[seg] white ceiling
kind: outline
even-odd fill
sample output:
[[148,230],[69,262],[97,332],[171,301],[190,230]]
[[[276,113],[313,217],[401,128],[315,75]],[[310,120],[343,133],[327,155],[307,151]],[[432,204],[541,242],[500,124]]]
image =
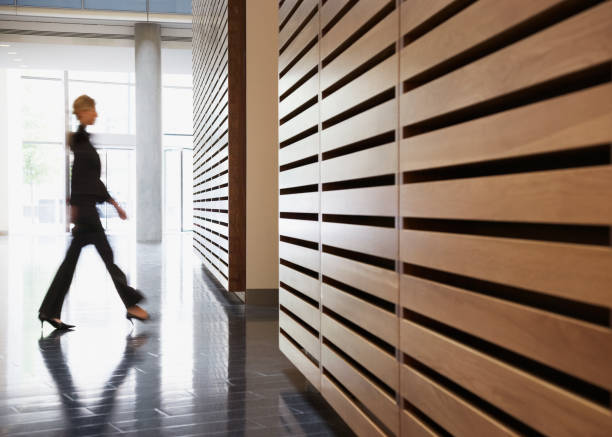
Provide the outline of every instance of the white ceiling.
[[[8,35],[0,35],[0,68],[18,68],[42,70],[68,70],[114,72],[134,72],[134,53],[133,40],[121,40],[63,37]],[[168,74],[192,74],[191,63],[192,59],[191,44],[182,42],[164,42],[162,46],[162,72]],[[4,43],[11,47],[3,47]],[[16,55],[8,54],[15,51]]]

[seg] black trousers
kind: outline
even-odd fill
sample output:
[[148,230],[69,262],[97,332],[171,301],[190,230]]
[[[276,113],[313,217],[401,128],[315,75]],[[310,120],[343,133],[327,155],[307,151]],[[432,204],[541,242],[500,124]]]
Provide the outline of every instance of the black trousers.
[[81,249],[89,244],[93,244],[104,262],[120,297],[126,308],[135,305],[144,298],[143,294],[128,285],[126,276],[114,262],[114,255],[103,228],[97,210],[95,206],[80,206],[75,220],[76,222],[72,232],[73,238],[62,263],[59,268],[41,305],[39,313],[50,318],[61,318],[61,311],[65,297],[70,287]]

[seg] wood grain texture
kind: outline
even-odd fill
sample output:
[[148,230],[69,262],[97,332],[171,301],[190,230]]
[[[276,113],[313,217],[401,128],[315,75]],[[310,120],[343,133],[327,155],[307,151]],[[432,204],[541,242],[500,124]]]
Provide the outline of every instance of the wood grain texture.
[[292,343],[281,333],[279,336],[279,348],[282,353],[291,360],[291,361],[313,386],[320,390],[321,388],[321,375],[318,367],[311,361]]
[[279,242],[279,254],[280,258],[301,266],[316,272],[319,272],[319,255],[318,251],[304,247],[284,242]]
[[609,389],[612,387],[612,374],[608,371],[612,356],[612,330],[589,323],[541,310],[472,292],[466,290],[411,276],[403,275],[401,279],[401,298],[402,306],[430,318],[441,321],[446,324],[593,383]]
[[557,151],[568,150],[590,145],[604,144],[612,142],[612,85],[605,84],[599,86],[478,119],[402,140],[400,152],[401,171],[410,171],[470,163],[497,160]]
[[[342,190],[325,191],[321,193],[321,212],[325,214],[365,215],[388,216],[396,216],[398,209],[397,201],[398,197],[398,187],[393,185]],[[389,163],[381,163],[385,166]]]
[[411,124],[482,102],[603,63],[608,62],[612,59],[612,3],[606,2],[538,33],[403,95],[401,99],[401,125]]
[[371,226],[324,222],[321,225],[321,242],[326,245],[391,259],[394,259],[397,253],[397,231],[392,228],[387,228]]
[[453,4],[457,0],[411,0],[402,2],[400,11],[401,15],[401,34],[404,35],[412,31],[434,16]]
[[295,289],[318,302],[320,301],[320,287],[319,280],[286,266],[281,264],[279,267],[279,275],[280,281]]
[[345,155],[333,159],[325,160],[321,163],[321,182],[325,183],[384,175],[396,173],[397,167],[397,143],[389,143],[384,145]]
[[279,304],[287,309],[296,316],[316,330],[320,331],[320,318],[318,308],[317,308],[294,294],[286,290],[281,287],[279,291]]
[[402,261],[418,265],[516,287],[531,290],[564,298],[606,307],[610,306],[610,285],[612,282],[612,249],[608,247],[599,247],[583,245],[541,242],[517,239],[487,237],[420,231],[405,230],[401,232],[400,256]]
[[612,166],[607,165],[574,169],[524,173],[519,174],[418,183],[403,185],[401,189],[401,214],[407,217],[424,217],[452,219],[505,221],[545,223],[600,225],[608,226],[612,223],[612,203],[608,201],[612,196]]
[[547,435],[570,436],[580,435],[607,436],[612,429],[612,416],[608,410],[569,393],[511,366],[425,328],[408,321],[402,321],[401,348],[419,361],[496,406],[508,412],[537,430]]
[[302,346],[313,357],[317,360],[320,360],[320,347],[319,338],[305,328],[286,313],[282,309],[279,313],[279,327],[283,330],[294,340]]
[[401,435],[404,437],[438,437],[439,435],[426,424],[409,411],[404,410],[400,413],[401,415]]

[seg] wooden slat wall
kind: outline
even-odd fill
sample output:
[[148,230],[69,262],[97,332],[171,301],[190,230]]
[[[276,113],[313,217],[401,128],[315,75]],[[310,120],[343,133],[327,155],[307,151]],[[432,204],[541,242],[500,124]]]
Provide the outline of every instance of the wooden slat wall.
[[245,163],[244,113],[245,107],[244,72],[244,0],[199,0],[193,2],[194,32],[193,62],[194,82],[194,247],[199,254],[204,265],[228,291],[245,291],[245,179],[244,175]]
[[358,435],[492,436],[497,435],[612,436],[612,259],[611,236],[612,214],[612,1],[528,0],[283,0],[279,4],[280,311],[280,347]]

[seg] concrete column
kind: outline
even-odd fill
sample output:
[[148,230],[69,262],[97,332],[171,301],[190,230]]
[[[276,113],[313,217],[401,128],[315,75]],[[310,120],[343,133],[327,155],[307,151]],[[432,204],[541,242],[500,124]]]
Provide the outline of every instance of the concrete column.
[[137,238],[139,242],[161,241],[162,237],[162,122],[161,100],[162,96],[161,79],[161,33],[159,24],[151,23],[136,23],[135,28],[136,122],[136,155],[137,177]]

